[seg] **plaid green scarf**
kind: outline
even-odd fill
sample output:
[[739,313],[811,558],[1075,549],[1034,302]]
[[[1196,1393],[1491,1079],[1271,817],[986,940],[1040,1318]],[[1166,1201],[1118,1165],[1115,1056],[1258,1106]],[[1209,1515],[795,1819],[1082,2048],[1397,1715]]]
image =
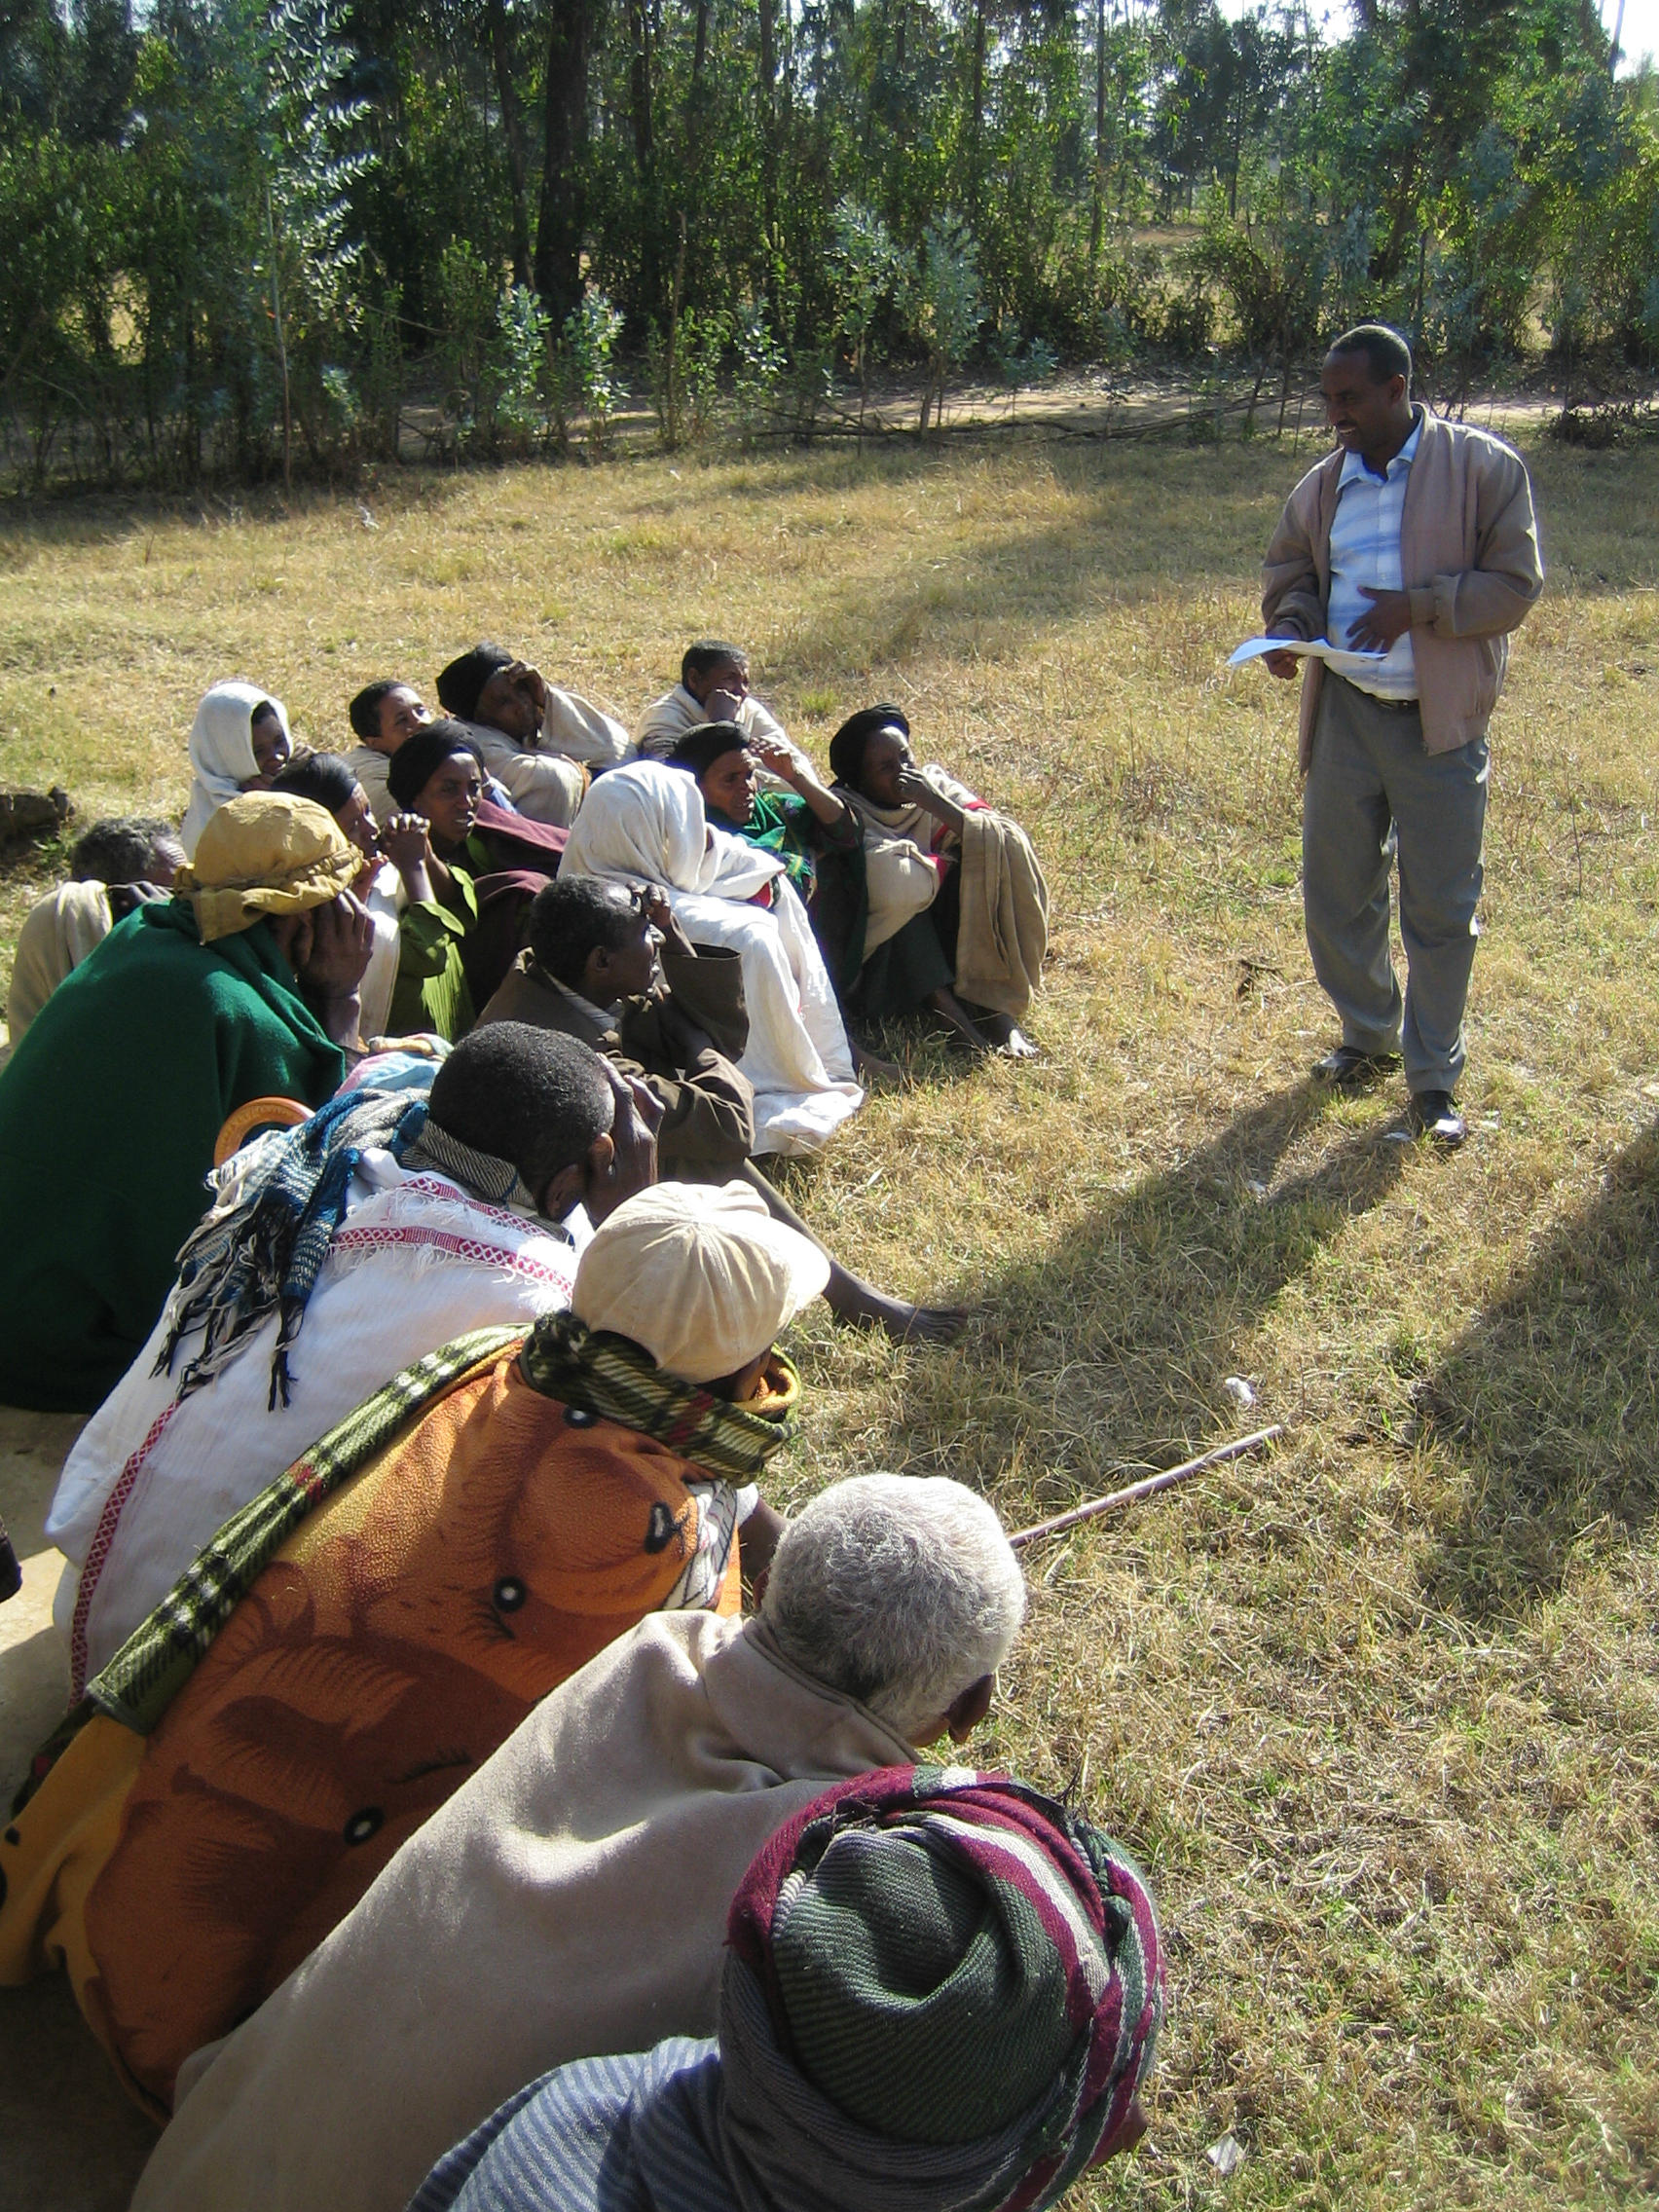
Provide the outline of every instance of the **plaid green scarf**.
[[411,1364],[339,1422],[287,1470],[229,1519],[87,1689],[86,1694],[37,1752],[12,1811],[20,1810],[82,1726],[99,1712],[143,1735],[153,1731],[237,1605],[295,1528],[395,1437],[408,1420],[521,1337],[519,1328],[498,1326],[474,1331]]
[[649,1353],[632,1341],[610,1332],[593,1332],[572,1314],[564,1311],[538,1319],[519,1358],[521,1373],[534,1390],[592,1416],[610,1419],[653,1438],[681,1457],[723,1480],[740,1486],[759,1479],[771,1458],[797,1434],[798,1375],[787,1357],[774,1351],[771,1367],[785,1385],[778,1410],[760,1412],[734,1405],[657,1368]]

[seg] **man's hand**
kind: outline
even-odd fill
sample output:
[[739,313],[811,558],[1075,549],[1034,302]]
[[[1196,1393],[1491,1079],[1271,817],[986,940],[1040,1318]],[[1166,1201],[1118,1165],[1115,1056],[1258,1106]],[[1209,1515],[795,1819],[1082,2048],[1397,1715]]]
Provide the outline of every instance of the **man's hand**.
[[343,892],[327,904],[314,910],[311,950],[301,977],[313,993],[325,1001],[353,997],[366,971],[373,946],[373,920],[367,908],[350,892]]
[[741,696],[721,689],[711,689],[703,704],[709,721],[738,721],[743,701]]
[[663,940],[667,949],[679,955],[695,957],[695,948],[672,909],[667,892],[660,886],[648,885],[645,893],[645,911],[647,920]]
[[1263,656],[1265,667],[1272,676],[1283,680],[1296,676],[1301,665],[1300,657],[1286,650],[1276,650]]
[[1354,649],[1364,651],[1386,651],[1411,626],[1410,595],[1404,591],[1388,591],[1360,587],[1365,596],[1373,603],[1369,610],[1349,626],[1348,643]]
[[599,1057],[615,1101],[611,1134],[612,1156],[599,1188],[590,1187],[583,1199],[587,1214],[597,1224],[632,1196],[655,1183],[657,1176],[655,1132],[663,1117],[663,1106],[644,1084],[624,1076],[609,1059]]

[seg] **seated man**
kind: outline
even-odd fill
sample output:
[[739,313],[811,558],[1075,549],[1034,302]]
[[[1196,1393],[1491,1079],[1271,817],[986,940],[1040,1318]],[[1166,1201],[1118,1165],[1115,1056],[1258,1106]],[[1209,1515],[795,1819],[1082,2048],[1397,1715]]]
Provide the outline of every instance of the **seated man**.
[[[741,1057],[749,1035],[738,956],[725,947],[692,945],[662,893],[641,894],[599,878],[562,876],[537,895],[530,912],[530,946],[480,1020],[518,1019],[582,1037],[631,1077],[642,1077],[665,1109],[657,1142],[664,1169],[691,1180],[741,1175],[761,1196],[774,1217],[817,1242],[811,1230],[748,1158],[754,1139],[753,1089],[732,1060]],[[946,1340],[960,1333],[965,1317],[956,1309],[910,1306],[851,1273],[821,1245],[830,1266],[825,1301],[840,1320],[880,1327],[900,1341]]]
[[358,988],[373,940],[368,914],[348,893],[362,858],[324,810],[301,798],[258,793],[231,800],[204,827],[194,866],[179,871],[172,900],[140,905],[53,994],[0,1078],[0,1403],[90,1413],[116,1384],[148,1337],[174,1278],[176,1252],[197,1224],[220,1128],[236,1107],[272,1094],[320,1106],[339,1087],[359,1019]]
[[736,722],[748,743],[785,748],[803,765],[809,765],[776,718],[749,690],[749,657],[739,646],[719,641],[704,640],[691,645],[682,658],[681,683],[645,709],[634,734],[634,747],[642,757],[665,758],[693,731],[712,721]]
[[387,846],[399,867],[410,902],[402,917],[399,982],[392,1001],[391,1034],[430,1029],[453,1041],[470,1028],[478,1009],[498,990],[525,940],[529,903],[557,870],[567,832],[516,814],[506,815],[482,795],[483,764],[466,725],[449,719],[428,723],[401,747],[387,776],[391,798],[403,809]]
[[449,663],[438,677],[438,694],[445,713],[467,724],[486,767],[498,778],[521,812],[542,822],[568,827],[586,790],[588,772],[629,757],[628,736],[622,725],[587,700],[547,683],[538,672],[495,644],[483,643]]
[[732,1896],[762,1846],[835,1781],[914,1762],[917,1748],[948,1734],[961,1743],[983,1716],[1025,1612],[1020,1567],[989,1504],[949,1480],[866,1476],[834,1484],[783,1530],[757,1619],[651,1614],[542,1701],[492,1759],[409,1839],[355,1910],[209,2062],[186,2068],[174,2118],[138,2188],[132,2211],[400,2212],[435,2158],[546,2068],[581,2057],[643,2050],[665,2036],[714,2033]]
[[578,1038],[646,1084],[664,1107],[657,1137],[659,1164],[664,1175],[723,1180],[742,1169],[754,1141],[753,1089],[732,1063],[744,1051],[749,1033],[738,955],[722,948],[696,949],[685,937],[660,895],[641,895],[592,877],[559,878],[538,892],[529,911],[529,944],[479,1018],[479,1026],[509,1019]]
[[387,787],[387,764],[407,738],[434,718],[412,686],[395,680],[382,680],[365,686],[352,697],[348,711],[351,727],[360,743],[347,757],[347,764],[362,788],[376,819],[384,822],[395,810]]
[[70,855],[70,881],[38,902],[26,916],[18,938],[6,1012],[9,1040],[15,1048],[55,989],[135,905],[169,896],[173,876],[185,860],[176,826],[158,818],[115,818],[97,822],[78,840]]
[[799,1381],[772,1340],[824,1278],[818,1251],[769,1219],[752,1194],[665,1185],[625,1201],[595,1234],[578,1263],[571,1313],[545,1315],[533,1330],[476,1330],[402,1373],[228,1525],[93,1686],[90,1707],[0,1840],[0,1980],[18,1980],[59,1960],[128,2084],[164,2116],[185,2056],[235,2028],[338,1925],[396,1852],[548,1694],[652,1609],[739,1608],[738,1525],[753,1570],[763,1573],[782,1526],[754,1484],[793,1434]]
[[813,2212],[866,2212],[914,2172],[918,2144],[932,2148],[922,2202],[1053,2204],[1078,2176],[1136,2143],[1146,2127],[1138,2094],[1152,2073],[1164,2004],[1163,1966],[1153,1899],[1135,1863],[1079,1813],[997,1776],[915,1766],[835,1786],[794,1817],[751,1864],[730,1909],[717,2040],[670,2039],[640,2054],[574,2061],[518,2092],[432,2169],[410,2212],[613,2212],[621,2203],[667,2212],[797,2203],[809,2175]]
[[271,1134],[218,1171],[219,1199],[180,1254],[180,1279],[141,1352],[70,1451],[47,1518],[46,1534],[67,1556],[54,1615],[70,1647],[72,1694],[100,1672],[220,1527],[386,1379],[471,1328],[531,1320],[569,1305],[579,1244],[595,1222],[652,1178],[651,1145],[625,1082],[587,1048],[515,1023],[463,1042],[435,1071],[429,1096],[348,1090],[300,1126]]

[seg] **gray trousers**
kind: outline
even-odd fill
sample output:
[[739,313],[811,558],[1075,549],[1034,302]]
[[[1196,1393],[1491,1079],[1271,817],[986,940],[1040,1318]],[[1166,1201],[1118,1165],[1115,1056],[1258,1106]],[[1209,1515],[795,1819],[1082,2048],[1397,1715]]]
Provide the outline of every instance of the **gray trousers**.
[[[1369,1052],[1401,1051],[1410,1091],[1454,1090],[1466,1063],[1463,1018],[1478,932],[1476,912],[1483,880],[1481,856],[1488,788],[1488,748],[1484,737],[1449,754],[1425,753],[1417,707],[1388,707],[1327,669],[1324,678],[1304,807],[1303,853],[1306,928],[1316,977],[1341,1015],[1344,1043]],[[1400,924],[1409,972],[1403,1000],[1389,955],[1389,866],[1398,858]]]

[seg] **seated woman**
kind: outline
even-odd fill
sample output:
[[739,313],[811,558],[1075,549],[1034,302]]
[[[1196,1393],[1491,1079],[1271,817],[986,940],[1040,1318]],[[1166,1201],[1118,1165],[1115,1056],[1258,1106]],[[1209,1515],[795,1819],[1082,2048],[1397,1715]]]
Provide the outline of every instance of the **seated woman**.
[[[182,2060],[245,2018],[350,1911],[398,1849],[553,1689],[651,1610],[739,1607],[738,1526],[749,1571],[763,1571],[783,1527],[754,1485],[793,1432],[799,1381],[772,1342],[825,1279],[823,1255],[770,1218],[753,1192],[667,1184],[630,1198],[597,1231],[578,1263],[571,1309],[523,1329],[477,1331],[403,1372],[231,1521],[96,1681],[0,1845],[0,1982],[64,1962],[84,2010],[129,2084],[153,2112],[166,2113]],[[641,1748],[622,1741],[611,1753],[622,1764]]]
[[430,1101],[415,1091],[345,1090],[308,1122],[251,1144],[217,1172],[218,1199],[180,1254],[180,1279],[141,1352],[70,1450],[47,1517],[47,1535],[66,1556],[54,1617],[68,1645],[73,1694],[103,1668],[220,1526],[347,1415],[371,1387],[466,1330],[565,1309],[588,1228],[649,1179],[651,1149],[624,1083],[590,1050],[514,1023],[463,1041],[429,1076]]
[[483,768],[476,745],[460,722],[440,719],[417,730],[395,753],[387,769],[387,791],[402,810],[390,842],[410,903],[401,919],[401,966],[392,1008],[391,1034],[430,1029],[452,1041],[464,1034],[505,977],[526,939],[529,903],[557,870],[567,835],[563,830],[501,810],[483,797]]
[[70,855],[70,880],[32,906],[18,937],[6,1010],[9,1042],[16,1047],[54,990],[135,905],[168,896],[175,870],[185,863],[176,827],[168,820],[142,818],[110,818],[94,824],[76,843]]
[[144,904],[121,923],[51,997],[0,1077],[0,1403],[90,1413],[118,1382],[148,1337],[174,1278],[176,1253],[199,1220],[218,1132],[235,1108],[272,1093],[317,1107],[338,1088],[359,1022],[358,991],[373,935],[367,913],[349,892],[362,859],[325,811],[303,799],[257,793],[232,801],[211,818],[171,900]]
[[781,861],[707,825],[701,793],[691,776],[654,760],[617,766],[596,780],[571,833],[561,871],[564,877],[595,876],[632,889],[659,886],[691,943],[734,947],[741,957],[750,1038],[737,1065],[755,1089],[756,1153],[805,1153],[818,1150],[864,1102],[828,971]]
[[306,798],[325,807],[364,859],[350,889],[370,912],[375,935],[370,959],[360,989],[360,1025],[363,1042],[387,1034],[400,961],[399,924],[401,884],[397,869],[384,858],[385,842],[367,795],[348,762],[336,754],[314,753],[283,769],[271,786],[274,791]]
[[481,759],[522,813],[549,825],[569,825],[582,801],[590,773],[627,757],[630,750],[626,729],[592,702],[545,682],[540,673],[498,645],[483,642],[446,665],[437,678],[438,698],[446,714],[461,720],[478,747]]
[[858,972],[847,1002],[868,1020],[906,1016],[926,1007],[940,1014],[972,1051],[1030,1058],[1036,1050],[1016,1025],[1038,984],[1047,941],[1048,891],[1025,832],[933,764],[918,771],[909,748],[909,724],[899,707],[884,703],[849,718],[830,742],[834,789],[845,795],[865,827],[866,911],[848,943],[847,970]]
[[181,837],[186,859],[193,861],[201,833],[217,809],[242,793],[269,789],[276,775],[290,761],[294,750],[283,703],[240,679],[216,682],[200,701],[187,747],[194,777],[191,796],[182,825]]

